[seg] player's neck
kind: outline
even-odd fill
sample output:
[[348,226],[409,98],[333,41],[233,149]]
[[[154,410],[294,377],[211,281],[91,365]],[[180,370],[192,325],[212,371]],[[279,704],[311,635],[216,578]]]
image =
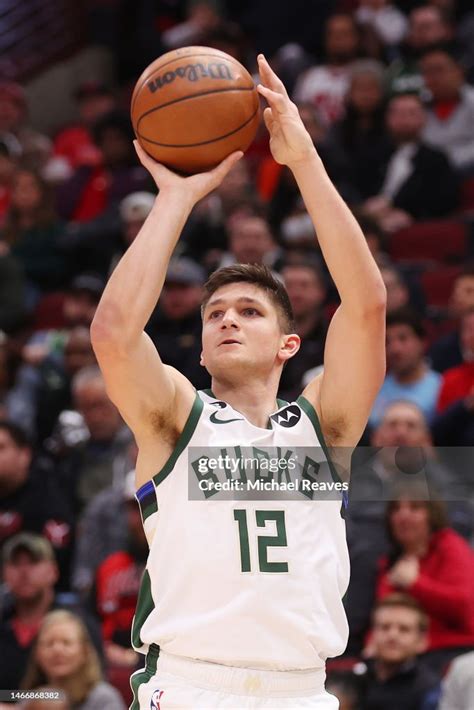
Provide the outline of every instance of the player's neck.
[[251,381],[245,384],[241,383],[233,385],[217,381],[213,378],[212,385],[212,390],[215,397],[226,402],[235,409],[240,412],[254,425],[263,428],[267,427],[269,417],[277,408],[276,398],[277,390],[277,386],[273,386],[267,382],[259,382]]

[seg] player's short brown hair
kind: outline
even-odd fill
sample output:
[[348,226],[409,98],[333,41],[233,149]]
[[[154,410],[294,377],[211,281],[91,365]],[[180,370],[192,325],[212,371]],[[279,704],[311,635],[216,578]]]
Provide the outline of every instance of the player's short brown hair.
[[240,282],[252,284],[261,289],[268,297],[277,310],[282,331],[287,334],[294,332],[294,319],[290,300],[283,284],[267,266],[255,264],[236,264],[219,269],[211,274],[204,287],[204,296],[201,308],[202,313],[212,295],[220,288],[227,285]]
[[429,626],[429,619],[425,611],[416,599],[407,594],[399,593],[393,593],[377,601],[374,608],[373,613],[374,618],[378,610],[389,608],[407,608],[417,613],[419,622],[419,629],[420,633],[427,633]]

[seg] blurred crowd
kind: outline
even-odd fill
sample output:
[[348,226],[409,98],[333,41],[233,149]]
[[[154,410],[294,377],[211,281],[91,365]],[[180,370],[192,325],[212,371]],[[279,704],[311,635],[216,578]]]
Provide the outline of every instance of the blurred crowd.
[[[264,51],[295,102],[329,174],[357,218],[387,287],[387,374],[356,456],[346,517],[353,576],[345,601],[351,629],[347,654],[329,663],[328,688],[340,698],[341,710],[471,710],[474,706],[474,487],[473,483],[474,393],[474,12],[467,1],[304,0],[177,0],[130,2],[89,3],[90,43],[104,42],[115,54],[116,85],[95,76],[75,86],[76,121],[46,136],[30,123],[27,95],[21,84],[0,79],[0,654],[0,687],[65,691],[55,708],[118,710],[130,702],[129,675],[143,663],[130,647],[130,628],[147,551],[132,480],[137,453],[135,441],[108,396],[91,347],[89,328],[109,274],[138,233],[153,205],[156,189],[133,151],[128,105],[135,78],[159,53],[190,44],[210,45],[231,53],[255,75],[257,51]],[[252,146],[216,191],[195,207],[171,262],[161,297],[146,329],[164,361],[184,373],[199,390],[210,386],[209,374],[199,365],[202,285],[214,269],[237,262],[268,264],[286,284],[302,344],[299,354],[284,368],[279,396],[291,402],[323,364],[325,334],[339,299],[318,247],[318,239],[290,172],[272,160],[263,123]],[[20,702],[32,710],[36,701]]]

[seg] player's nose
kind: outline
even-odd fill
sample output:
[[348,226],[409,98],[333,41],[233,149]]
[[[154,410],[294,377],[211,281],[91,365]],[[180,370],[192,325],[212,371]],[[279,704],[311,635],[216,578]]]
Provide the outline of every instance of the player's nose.
[[233,309],[228,309],[224,314],[221,321],[221,328],[223,329],[232,327],[237,329],[239,326],[237,315]]

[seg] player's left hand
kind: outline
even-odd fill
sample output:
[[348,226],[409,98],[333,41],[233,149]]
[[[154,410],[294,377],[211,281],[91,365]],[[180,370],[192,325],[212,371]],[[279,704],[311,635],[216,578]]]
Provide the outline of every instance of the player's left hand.
[[393,566],[388,575],[389,580],[393,586],[400,587],[404,589],[410,587],[415,582],[419,575],[419,563],[418,558],[413,555],[402,557],[394,566]]
[[265,98],[269,105],[264,111],[263,115],[266,126],[270,134],[270,149],[275,160],[279,163],[291,167],[296,165],[316,154],[316,150],[299,114],[297,106],[290,99],[283,83],[270,67],[264,56],[260,54],[258,58],[258,63],[261,81],[257,88],[260,94]]
[[235,164],[243,155],[243,151],[237,151],[231,154],[212,170],[188,176],[181,176],[156,161],[146,153],[136,139],[133,143],[141,164],[147,169],[154,180],[160,192],[176,192],[180,193],[182,200],[194,205],[219,186],[223,179]]

